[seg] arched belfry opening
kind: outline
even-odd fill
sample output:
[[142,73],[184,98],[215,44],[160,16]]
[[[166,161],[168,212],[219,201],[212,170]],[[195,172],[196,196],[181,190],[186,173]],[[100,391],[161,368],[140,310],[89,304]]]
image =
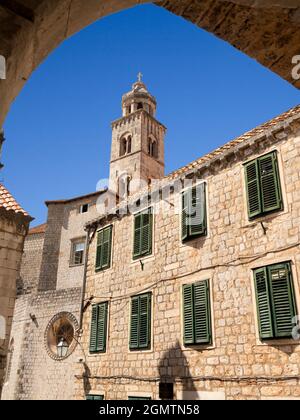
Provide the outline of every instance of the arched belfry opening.
[[120,157],[122,157],[124,156],[132,153],[132,136],[129,134],[122,136],[122,138],[120,140]]

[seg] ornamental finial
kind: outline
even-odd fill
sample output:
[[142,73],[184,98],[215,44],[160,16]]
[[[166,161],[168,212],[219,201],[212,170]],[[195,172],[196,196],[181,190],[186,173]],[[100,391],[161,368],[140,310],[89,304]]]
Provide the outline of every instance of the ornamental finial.
[[140,72],[138,74],[138,82],[141,83],[142,81],[143,74]]

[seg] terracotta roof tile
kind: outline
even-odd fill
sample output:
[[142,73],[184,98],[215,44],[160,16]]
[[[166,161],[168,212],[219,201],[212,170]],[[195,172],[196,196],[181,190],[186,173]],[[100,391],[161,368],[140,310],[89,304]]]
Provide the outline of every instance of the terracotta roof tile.
[[13,211],[13,212],[22,214],[27,217],[30,217],[28,213],[20,206],[9,192],[1,183],[0,185],[0,207],[5,208],[5,210],[9,211]]
[[47,226],[46,222],[45,224],[42,224],[37,226],[30,229],[28,233],[30,235],[36,234],[40,234],[45,233]]

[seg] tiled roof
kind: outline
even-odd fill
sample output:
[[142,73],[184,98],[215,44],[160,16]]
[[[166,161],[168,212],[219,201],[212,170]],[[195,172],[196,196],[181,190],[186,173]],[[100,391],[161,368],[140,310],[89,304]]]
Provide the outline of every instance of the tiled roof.
[[[157,189],[158,186],[162,187],[176,179],[181,177],[197,169],[203,165],[209,165],[216,159],[220,158],[236,148],[253,140],[258,139],[269,134],[276,133],[277,129],[279,132],[285,125],[289,125],[294,120],[300,120],[300,104],[286,112],[240,136],[210,153],[171,173],[160,180],[155,185]],[[130,201],[134,201],[144,195],[149,193],[149,187],[147,187],[142,190],[137,192],[130,197]],[[96,223],[104,217],[102,216],[85,225],[88,226]],[[121,202],[119,206],[123,206]]]
[[19,214],[22,214],[27,217],[30,217],[28,213],[20,206],[9,192],[1,183],[0,186],[0,209],[1,207],[8,211],[12,211]]
[[36,234],[40,234],[45,233],[47,225],[46,223],[44,224],[42,224],[35,227],[29,230],[28,234],[31,235]]
[[94,192],[86,195],[80,196],[75,197],[70,199],[52,200],[49,200],[44,203],[47,205],[47,206],[51,204],[66,204],[81,200],[92,198],[102,194],[108,190],[102,190],[100,191]]
[[237,138],[233,140],[221,147],[208,154],[173,172],[169,174],[166,178],[175,178],[201,165],[206,163],[219,156],[225,153],[239,145],[246,142],[246,141],[258,136],[263,135],[273,130],[278,125],[296,117],[300,118],[300,104],[286,112],[263,124],[257,127]]

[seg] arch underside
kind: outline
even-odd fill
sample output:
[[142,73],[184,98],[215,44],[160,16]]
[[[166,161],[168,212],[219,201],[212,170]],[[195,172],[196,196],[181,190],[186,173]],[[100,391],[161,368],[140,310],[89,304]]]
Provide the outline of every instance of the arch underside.
[[[96,0],[1,0],[0,9],[0,54],[7,59],[7,80],[0,80],[0,128],[10,105],[32,73],[51,51],[67,38],[93,22],[112,13],[120,11],[133,6],[150,2],[145,0],[107,0],[103,2]],[[298,88],[300,88],[300,80],[294,80],[292,76],[292,58],[300,53],[300,0],[170,0],[166,1],[162,0],[154,3],[187,20],[228,42]]]

